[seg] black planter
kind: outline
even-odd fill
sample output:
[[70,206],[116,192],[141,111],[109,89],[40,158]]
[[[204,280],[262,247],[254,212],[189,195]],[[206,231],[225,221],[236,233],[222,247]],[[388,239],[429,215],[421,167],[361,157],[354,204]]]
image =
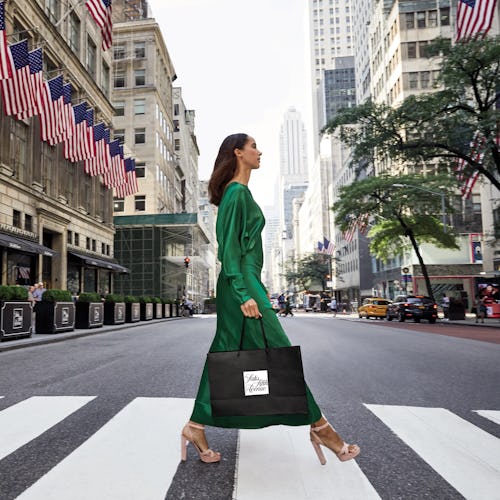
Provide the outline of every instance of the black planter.
[[0,301],[0,341],[15,338],[30,337],[32,332],[32,307],[30,302],[26,301]]
[[153,303],[141,303],[140,306],[140,317],[141,321],[145,321],[152,320],[153,318]]
[[75,324],[75,304],[72,302],[47,302],[41,301],[36,303],[35,307],[36,319],[36,325],[35,330],[37,334],[50,334],[74,330]]
[[103,326],[104,318],[104,304],[101,302],[80,302],[76,301],[76,319],[75,324],[76,328],[97,328]]
[[141,320],[141,312],[140,303],[126,303],[126,309],[125,322],[129,323],[138,322]]
[[124,302],[117,303],[113,302],[104,302],[104,325],[110,325],[121,324],[125,323],[126,313],[126,308]]
[[154,303],[153,306],[153,315],[154,319],[159,319],[163,318],[163,304],[159,303]]

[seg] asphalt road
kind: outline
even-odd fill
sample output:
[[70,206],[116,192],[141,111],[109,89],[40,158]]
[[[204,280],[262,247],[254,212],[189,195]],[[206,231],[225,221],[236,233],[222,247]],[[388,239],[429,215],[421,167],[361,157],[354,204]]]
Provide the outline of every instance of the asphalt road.
[[[326,467],[319,465],[303,428],[306,450],[286,470],[281,470],[290,454],[287,442],[279,441],[288,428],[276,428],[261,442],[262,431],[206,429],[212,447],[224,454],[221,464],[203,465],[190,448],[188,462],[178,464],[180,422],[187,420],[206,355],[215,327],[215,318],[205,317],[140,325],[135,328],[0,353],[0,398],[0,445],[0,499],[51,498],[100,500],[165,498],[172,499],[253,499],[357,498],[412,499],[500,498],[499,490],[483,489],[485,476],[492,489],[500,479],[500,452],[500,422],[477,411],[500,412],[500,344],[438,334],[433,330],[449,326],[421,324],[398,324],[309,314],[280,319],[293,344],[301,344],[306,380],[323,412],[346,441],[358,443],[363,451],[355,464],[340,464],[331,453]],[[77,405],[74,410],[62,409],[54,424],[43,427],[45,406],[60,402]],[[84,463],[95,467],[86,479],[99,492],[97,496],[78,483],[78,465]],[[2,454],[2,444],[32,427],[34,437],[20,441]],[[139,457],[131,474],[126,469],[128,444]],[[60,468],[81,445],[86,454],[86,463],[77,451],[73,467]],[[371,489],[365,494],[356,489],[362,478]],[[353,473],[353,485],[344,488],[341,480]],[[141,464],[146,461],[145,473],[153,478],[141,480]],[[36,402],[23,413],[9,410]],[[284,492],[296,479],[303,490],[294,485],[294,493]],[[311,483],[308,487],[308,475],[322,474]],[[136,492],[134,488],[140,480],[145,482]],[[47,482],[46,491],[38,483]],[[33,396],[52,397],[32,400]],[[260,479],[250,475],[259,471]],[[167,463],[173,468],[169,477]],[[252,442],[260,444],[253,451]]]

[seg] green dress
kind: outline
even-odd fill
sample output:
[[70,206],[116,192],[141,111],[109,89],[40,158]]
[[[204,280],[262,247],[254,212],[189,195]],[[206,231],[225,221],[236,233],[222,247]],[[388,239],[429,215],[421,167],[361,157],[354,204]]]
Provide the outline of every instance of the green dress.
[[[219,206],[216,229],[218,245],[218,257],[221,263],[221,268],[217,285],[217,325],[215,337],[210,348],[211,352],[238,350],[243,316],[240,305],[251,298],[256,301],[262,315],[268,343],[272,347],[283,347],[291,345],[271,305],[265,288],[260,279],[263,260],[261,234],[265,221],[261,210],[254,200],[247,186],[233,181],[226,188]],[[321,417],[321,412],[309,390],[307,392],[309,414],[252,416],[213,417],[211,412],[210,395],[207,367],[205,364],[191,420],[198,423],[218,427],[255,429],[277,424],[292,425],[305,425],[318,421]],[[243,349],[265,348],[257,320],[247,320]]]

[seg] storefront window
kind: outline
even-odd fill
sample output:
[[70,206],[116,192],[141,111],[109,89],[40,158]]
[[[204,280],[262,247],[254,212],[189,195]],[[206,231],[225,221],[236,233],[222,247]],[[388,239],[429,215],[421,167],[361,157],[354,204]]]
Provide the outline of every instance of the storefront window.
[[111,287],[110,288],[111,282],[111,271],[107,271],[102,269],[99,272],[99,287],[98,292],[102,294],[106,294],[110,293]]
[[88,292],[94,292],[96,291],[97,279],[97,270],[95,269],[86,268],[84,271],[84,282],[83,291]]
[[7,263],[7,285],[20,285],[27,286],[35,282],[35,256],[11,252],[8,254]]
[[77,264],[68,262],[67,271],[67,289],[74,295],[78,294],[79,290],[80,276],[79,267]]

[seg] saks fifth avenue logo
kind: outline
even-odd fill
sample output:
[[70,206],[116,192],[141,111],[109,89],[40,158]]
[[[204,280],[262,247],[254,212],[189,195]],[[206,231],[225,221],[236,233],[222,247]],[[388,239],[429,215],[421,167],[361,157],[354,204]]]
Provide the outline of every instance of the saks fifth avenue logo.
[[243,372],[244,388],[245,396],[265,395],[269,393],[268,370],[258,370],[256,371],[249,371]]

